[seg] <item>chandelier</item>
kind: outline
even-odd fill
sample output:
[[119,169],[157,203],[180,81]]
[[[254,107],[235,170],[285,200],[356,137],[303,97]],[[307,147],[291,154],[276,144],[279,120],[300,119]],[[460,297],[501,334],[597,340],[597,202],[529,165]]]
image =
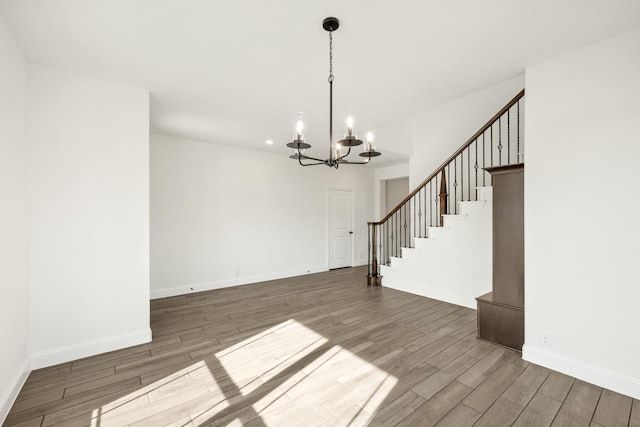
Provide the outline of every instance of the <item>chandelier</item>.
[[329,87],[329,157],[325,160],[305,155],[305,150],[311,147],[304,139],[304,122],[300,116],[295,124],[294,139],[286,145],[294,150],[294,154],[289,157],[297,160],[301,166],[326,165],[337,169],[342,164],[367,164],[372,157],[380,156],[382,154],[375,150],[373,143],[373,135],[371,131],[367,132],[363,151],[358,155],[367,159],[363,161],[352,161],[345,159],[351,152],[352,147],[358,146],[363,144],[362,140],[358,139],[353,130],[353,118],[350,114],[346,120],[347,132],[342,139],[333,144],[333,94],[332,87],[334,79],[333,70],[333,40],[332,35],[339,27],[339,19],[332,17],[328,17],[323,20],[323,28],[329,32],[329,75],[328,79]]

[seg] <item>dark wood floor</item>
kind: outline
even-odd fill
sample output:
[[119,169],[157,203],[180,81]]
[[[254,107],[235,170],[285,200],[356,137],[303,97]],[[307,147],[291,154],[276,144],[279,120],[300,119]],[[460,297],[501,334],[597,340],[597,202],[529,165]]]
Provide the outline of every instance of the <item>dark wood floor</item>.
[[640,426],[640,402],[523,361],[518,353],[476,339],[476,318],[473,310],[385,288],[366,288],[364,268],[355,268],[151,301],[154,342],[32,372],[5,422],[5,426],[80,426],[167,425],[332,426],[365,425],[395,426],[468,425]]

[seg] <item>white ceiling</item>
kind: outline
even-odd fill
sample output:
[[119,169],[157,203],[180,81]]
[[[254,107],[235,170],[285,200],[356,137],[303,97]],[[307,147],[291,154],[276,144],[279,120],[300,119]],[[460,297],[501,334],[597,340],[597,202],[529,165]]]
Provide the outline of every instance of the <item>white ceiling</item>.
[[[378,126],[398,117],[522,74],[524,67],[640,25],[640,0],[329,0],[319,1],[285,0],[0,0],[0,10],[29,61],[149,89],[151,96],[151,124],[152,132],[284,153],[284,144],[291,139],[295,112],[304,111],[307,119],[307,141],[326,151],[328,136],[328,35],[320,25],[326,16],[337,16],[342,27],[334,34],[334,117],[336,133],[342,132],[343,111],[352,107],[356,114],[356,129],[370,123]],[[379,141],[378,146],[392,151],[392,143]],[[268,138],[277,141],[272,147],[263,142]]]

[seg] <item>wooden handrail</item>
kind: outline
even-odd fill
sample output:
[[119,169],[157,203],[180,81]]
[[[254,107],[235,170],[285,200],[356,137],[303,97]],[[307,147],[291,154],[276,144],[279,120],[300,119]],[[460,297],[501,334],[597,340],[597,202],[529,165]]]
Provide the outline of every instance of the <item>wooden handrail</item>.
[[369,224],[378,225],[385,223],[390,218],[405,204],[423,188],[435,177],[450,163],[461,153],[467,148],[478,138],[492,126],[497,120],[520,100],[525,95],[525,90],[523,89],[497,113],[453,154],[418,186],[381,220],[377,222],[369,222]]

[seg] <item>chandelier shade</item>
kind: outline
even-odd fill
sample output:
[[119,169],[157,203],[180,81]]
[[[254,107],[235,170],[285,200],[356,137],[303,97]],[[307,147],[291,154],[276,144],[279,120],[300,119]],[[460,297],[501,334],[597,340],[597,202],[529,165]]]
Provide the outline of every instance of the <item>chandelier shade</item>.
[[[286,145],[294,150],[290,158],[298,161],[301,166],[325,165],[331,167],[337,168],[342,164],[368,164],[372,157],[381,156],[380,152],[376,151],[373,142],[373,135],[371,131],[367,133],[366,143],[360,140],[354,132],[354,122],[353,118],[350,114],[346,120],[347,131],[343,139],[338,140],[334,146],[333,139],[333,83],[334,79],[333,70],[333,32],[339,28],[340,23],[338,19],[333,17],[328,17],[323,20],[323,27],[329,34],[329,75],[328,79],[329,87],[329,157],[325,159],[321,159],[309,156],[304,153],[312,146],[305,141],[304,132],[304,122],[301,116],[296,122],[293,140]],[[363,145],[363,151],[358,155],[366,159],[363,161],[354,161],[346,159],[352,151],[352,147],[355,147]]]

